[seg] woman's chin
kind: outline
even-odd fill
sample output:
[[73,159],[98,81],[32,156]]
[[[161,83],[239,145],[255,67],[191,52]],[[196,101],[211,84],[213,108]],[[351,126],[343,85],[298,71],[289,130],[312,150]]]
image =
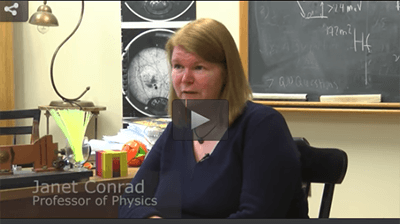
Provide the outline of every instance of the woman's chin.
[[198,99],[202,99],[199,95],[195,94],[182,94],[181,100],[182,99],[188,99],[186,100],[191,99],[191,100]]

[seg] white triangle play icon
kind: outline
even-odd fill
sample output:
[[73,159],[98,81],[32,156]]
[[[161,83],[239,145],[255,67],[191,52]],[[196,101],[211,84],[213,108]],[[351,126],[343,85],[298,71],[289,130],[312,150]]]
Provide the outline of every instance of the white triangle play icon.
[[191,129],[193,129],[209,121],[211,120],[193,111],[191,111]]

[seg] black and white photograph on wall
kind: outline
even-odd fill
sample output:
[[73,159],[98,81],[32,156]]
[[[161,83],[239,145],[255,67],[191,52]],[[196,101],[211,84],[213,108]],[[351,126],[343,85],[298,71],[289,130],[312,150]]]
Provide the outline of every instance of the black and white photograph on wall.
[[123,14],[122,22],[140,22],[147,21],[151,22],[160,21],[189,21],[194,19],[196,15],[195,1],[122,1],[121,4],[122,16]]
[[175,32],[171,29],[122,29],[123,49],[123,94],[126,101],[131,107],[124,108],[124,117],[138,117],[145,116],[154,117],[152,116],[160,117],[167,116],[167,107],[169,88],[169,67],[165,49],[165,45],[170,36]]
[[123,118],[149,117],[168,117],[167,109],[169,89],[169,66],[166,55],[165,45],[171,35],[177,30],[191,21],[196,19],[196,1],[121,1],[121,21],[122,43],[121,47],[123,72],[122,73],[122,79],[123,87],[122,91],[123,105]]

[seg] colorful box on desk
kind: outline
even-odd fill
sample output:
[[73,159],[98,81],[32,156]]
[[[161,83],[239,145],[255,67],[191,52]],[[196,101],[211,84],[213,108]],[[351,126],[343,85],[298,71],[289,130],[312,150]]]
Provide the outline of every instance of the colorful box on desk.
[[127,152],[122,151],[118,150],[104,150],[102,151],[96,151],[96,175],[104,178],[121,177],[127,176],[128,171],[127,162]]

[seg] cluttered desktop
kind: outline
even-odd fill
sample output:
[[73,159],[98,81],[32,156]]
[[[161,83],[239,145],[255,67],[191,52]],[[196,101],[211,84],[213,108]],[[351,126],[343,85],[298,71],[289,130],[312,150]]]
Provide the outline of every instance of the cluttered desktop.
[[[121,196],[127,188],[132,188],[129,184],[135,174],[154,143],[170,121],[169,119],[142,119],[125,119],[126,128],[122,129],[114,136],[105,136],[100,140],[85,138],[81,148],[77,147],[73,151],[69,144],[63,148],[53,142],[52,135],[44,135],[32,144],[5,146],[1,146],[1,156],[2,160],[1,169],[0,194],[1,218],[70,218],[72,213],[74,218],[118,218],[118,206],[121,201]],[[34,167],[20,166],[20,164],[31,163]],[[81,156],[82,162],[76,162],[77,154]],[[77,153],[78,148],[82,151]]]

